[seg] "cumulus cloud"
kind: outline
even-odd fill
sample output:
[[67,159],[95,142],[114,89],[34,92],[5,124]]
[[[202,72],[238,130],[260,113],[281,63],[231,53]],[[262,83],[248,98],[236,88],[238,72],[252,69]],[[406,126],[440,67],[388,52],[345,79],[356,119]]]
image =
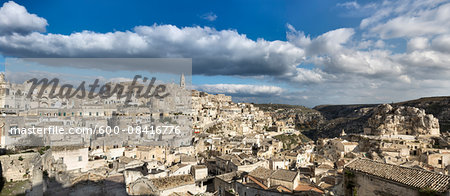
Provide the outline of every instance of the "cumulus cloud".
[[[327,76],[331,80],[336,75],[345,73],[349,74],[366,75],[382,77],[388,77],[394,74],[401,74],[402,70],[402,66],[390,59],[392,53],[387,50],[379,49],[368,51],[359,50],[359,47],[367,47],[371,46],[378,47],[384,47],[384,42],[380,40],[376,41],[368,41],[355,47],[352,47],[348,45],[355,32],[353,28],[343,28],[330,31],[312,39],[308,36],[305,36],[303,32],[299,32],[291,27],[288,36],[289,41],[305,49],[307,58],[304,62],[310,62],[321,69],[314,72],[309,71],[308,76],[311,77],[318,73],[322,80]],[[297,74],[297,76],[302,76],[302,74]]]
[[[239,97],[246,101],[249,96],[267,102],[282,102],[296,104],[305,104],[310,106],[327,103],[375,103],[397,101],[423,96],[444,95],[450,84],[448,77],[450,73],[450,30],[446,27],[450,26],[450,2],[442,0],[417,1],[407,0],[398,1],[384,1],[380,3],[360,4],[355,1],[337,5],[346,9],[362,9],[373,10],[374,14],[362,20],[358,28],[343,28],[331,30],[321,35],[311,36],[287,23],[286,41],[257,39],[253,40],[235,30],[219,30],[209,27],[179,27],[172,25],[139,26],[127,31],[118,31],[106,33],[98,33],[87,30],[66,35],[60,34],[44,33],[47,22],[42,18],[27,12],[25,8],[12,2],[5,3],[0,10],[0,15],[6,13],[5,8],[21,10],[22,22],[14,22],[22,28],[6,28],[6,19],[0,18],[0,54],[18,57],[131,57],[192,58],[193,75],[218,75],[239,76],[245,78],[261,78],[285,84],[284,88],[275,86],[232,84],[211,84],[196,86],[197,89],[213,93],[223,93]],[[402,38],[406,47],[404,51],[392,48],[391,38]],[[211,13],[211,18],[206,20],[214,20],[218,17]]]
[[212,93],[227,94],[235,96],[243,97],[264,96],[274,96],[279,95],[285,91],[283,88],[275,86],[261,85],[256,85],[234,84],[204,84],[206,85],[201,85],[196,87],[196,89]]
[[407,49],[410,51],[418,50],[422,50],[428,48],[429,44],[429,40],[427,38],[423,37],[417,37],[408,41],[407,45]]
[[265,75],[280,76],[295,70],[297,65],[302,62],[304,55],[304,50],[288,42],[282,41],[267,41],[263,39],[252,40],[234,30],[218,30],[208,27],[185,27],[181,28],[171,25],[155,25],[151,26],[137,26],[132,31],[104,33],[98,33],[87,31],[73,33],[69,35],[32,33],[26,35],[16,34],[0,36],[0,51],[6,55],[22,57],[145,57],[178,58],[182,57],[193,58],[193,70],[196,74],[213,75],[239,75],[248,76]]
[[47,24],[46,19],[36,16],[38,15],[28,13],[25,7],[19,5],[12,1],[4,3],[0,10],[0,35],[16,33],[23,34],[27,34],[34,31],[45,32]]
[[300,48],[305,49],[307,57],[309,56],[321,54],[325,54],[338,49],[342,48],[342,44],[346,44],[354,34],[354,29],[350,28],[342,28],[330,31],[323,34],[315,38],[311,38],[310,36],[305,35],[305,33],[301,31],[297,31],[293,26],[288,24],[287,27],[289,31],[287,33],[287,37],[289,42],[294,44]]
[[432,49],[438,51],[445,53],[449,53],[450,55],[450,34],[443,34],[445,35],[441,35],[432,40]]

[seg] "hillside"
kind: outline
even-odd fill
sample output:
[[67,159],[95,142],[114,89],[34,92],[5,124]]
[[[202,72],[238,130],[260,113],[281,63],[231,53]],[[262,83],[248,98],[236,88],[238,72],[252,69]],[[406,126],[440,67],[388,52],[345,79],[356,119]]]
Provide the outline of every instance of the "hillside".
[[[257,106],[266,111],[290,113],[295,113],[300,116],[305,119],[309,116],[316,118],[320,115],[321,120],[309,129],[302,132],[311,139],[316,139],[320,137],[337,137],[342,131],[344,129],[346,133],[363,133],[363,128],[367,127],[368,120],[373,114],[373,109],[379,106],[379,104],[364,104],[342,105],[320,105],[311,109],[303,106],[299,106],[279,104],[258,104]],[[420,109],[424,109],[427,114],[431,114],[439,120],[440,132],[450,132],[450,96],[446,96],[444,97],[426,97],[414,100],[406,101],[390,104],[395,107],[400,106],[406,106],[415,107]]]
[[427,114],[433,114],[433,116],[439,119],[439,123],[441,131],[442,132],[449,132],[450,130],[450,96],[443,96],[441,97],[426,97],[414,100],[406,101],[393,104],[395,105],[410,106],[420,108],[425,110]]
[[[313,108],[321,113],[325,117],[326,121],[320,125],[318,129],[309,131],[306,135],[314,139],[318,137],[334,137],[339,135],[344,128],[347,133],[359,133],[363,132],[363,128],[367,126],[367,121],[373,113],[373,109],[380,104],[356,104],[354,105],[321,105]],[[427,114],[431,114],[439,120],[440,130],[442,132],[450,132],[450,97],[446,96],[444,97],[427,97],[414,100],[405,101],[391,104],[393,106],[406,106],[415,107],[420,109],[424,109]]]

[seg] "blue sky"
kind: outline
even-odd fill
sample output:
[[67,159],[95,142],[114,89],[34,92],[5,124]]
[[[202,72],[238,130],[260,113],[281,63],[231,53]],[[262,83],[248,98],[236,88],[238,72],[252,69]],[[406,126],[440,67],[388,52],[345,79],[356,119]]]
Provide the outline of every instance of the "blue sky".
[[[28,11],[46,19],[50,25],[46,28],[48,33],[56,33],[67,34],[84,30],[90,30],[98,32],[124,31],[140,25],[165,24],[170,24],[178,26],[209,26],[219,29],[235,29],[252,39],[263,38],[267,40],[286,40],[286,24],[290,24],[301,29],[309,34],[315,36],[337,28],[358,26],[363,16],[345,16],[346,8],[335,6],[342,1],[334,0],[300,1],[296,0],[281,1],[273,0],[241,0],[219,1],[215,0],[189,1],[170,0],[166,1],[123,1],[100,0],[58,1],[50,0],[36,1],[27,0],[15,2],[26,7]],[[209,21],[202,18],[205,14],[212,13],[218,17],[215,21]]]
[[[447,12],[450,6],[449,1],[443,0],[356,1],[334,0],[298,1],[257,0],[251,1],[234,0],[228,1],[209,0],[201,1],[90,1],[86,0],[70,1],[0,1],[4,9],[0,13],[6,20],[0,23],[0,62],[5,57],[175,57],[192,58],[194,75],[192,81],[195,88],[213,93],[224,93],[234,96],[236,101],[273,102],[312,106],[320,104],[345,103],[377,103],[399,101],[427,96],[448,95],[448,62],[449,52],[446,46],[450,33],[447,29],[450,16]],[[438,87],[431,85],[435,83],[442,84]]]
[[[254,40],[261,38],[268,40],[286,40],[286,25],[290,24],[295,27],[299,27],[312,36],[316,36],[337,28],[357,26],[362,16],[346,16],[342,14],[345,9],[335,5],[340,2],[335,0],[301,1],[252,0],[246,1],[237,0],[227,1],[213,1],[209,0],[199,1],[121,1],[100,0],[94,2],[89,0],[71,1],[32,1],[14,1],[24,6],[28,11],[46,19],[49,24],[47,28],[47,33],[68,34],[88,30],[103,33],[114,31],[126,31],[140,25],[169,24],[182,27],[187,26],[204,26],[213,27],[219,30],[226,29],[234,29]],[[225,76],[207,76],[199,75],[193,78],[195,84],[207,84],[212,82],[249,84],[268,83],[259,80]],[[214,15],[218,17],[213,21],[204,18],[209,15]],[[1,1],[2,4],[8,1]]]

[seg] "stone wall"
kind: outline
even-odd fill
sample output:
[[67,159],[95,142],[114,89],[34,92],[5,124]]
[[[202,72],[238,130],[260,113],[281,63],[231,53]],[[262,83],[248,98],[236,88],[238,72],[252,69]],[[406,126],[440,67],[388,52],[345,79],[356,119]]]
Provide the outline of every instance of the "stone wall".
[[0,160],[2,172],[2,176],[9,182],[10,181],[20,181],[30,179],[32,176],[34,167],[36,164],[36,162],[40,160],[39,158],[39,154],[37,153],[23,153],[19,154],[7,155],[0,156]]
[[[352,193],[357,195],[372,196],[395,196],[399,195],[418,196],[419,192],[416,188],[406,186],[395,182],[389,181],[373,176],[354,171],[351,171],[351,176],[344,171],[346,180],[345,181],[351,180],[354,184],[356,191]],[[348,187],[348,183],[344,184],[344,188]]]

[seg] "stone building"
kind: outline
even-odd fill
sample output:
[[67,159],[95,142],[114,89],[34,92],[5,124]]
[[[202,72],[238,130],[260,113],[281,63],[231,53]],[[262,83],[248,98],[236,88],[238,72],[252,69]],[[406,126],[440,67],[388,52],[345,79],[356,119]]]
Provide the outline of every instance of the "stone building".
[[269,189],[275,187],[282,187],[290,191],[292,191],[299,185],[300,181],[300,176],[298,172],[289,170],[282,169],[274,170],[266,169],[262,167],[259,167],[252,171],[251,171],[245,179],[245,182],[251,182],[257,184],[261,188],[265,189]]
[[421,162],[423,162],[433,167],[443,169],[450,165],[450,150],[438,149],[429,149],[421,154],[420,157]]
[[253,157],[250,157],[244,154],[237,155],[233,154],[234,155],[224,155],[217,157],[216,156],[216,160],[217,170],[218,174],[222,174],[231,172],[236,171],[244,171],[249,172],[253,170],[258,167],[263,165],[263,162]]
[[236,189],[235,185],[236,181],[242,181],[243,177],[247,174],[246,172],[237,171],[215,176],[214,181],[213,179],[214,186],[214,190],[219,196],[230,195],[234,195]]
[[208,177],[208,170],[206,166],[204,165],[195,165],[191,167],[191,173],[194,177],[195,180],[200,180],[205,178]]
[[68,146],[66,147],[52,147],[51,152],[51,154],[56,161],[61,160],[62,163],[66,165],[66,169],[67,171],[76,170],[85,171],[89,169],[88,167],[87,169],[88,161],[88,148],[80,147],[72,146],[74,147]]
[[2,176],[9,182],[26,180],[32,178],[34,168],[36,164],[40,159],[38,153],[20,153],[22,154],[4,155],[0,156],[1,172]]

